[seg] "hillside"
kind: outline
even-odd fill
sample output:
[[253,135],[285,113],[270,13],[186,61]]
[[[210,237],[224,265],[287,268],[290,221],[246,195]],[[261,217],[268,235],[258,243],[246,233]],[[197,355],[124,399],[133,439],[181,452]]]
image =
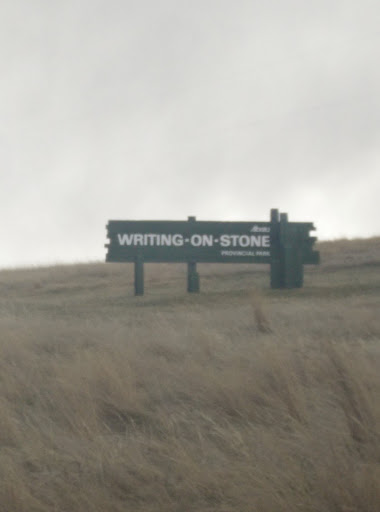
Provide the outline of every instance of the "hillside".
[[268,267],[239,265],[200,265],[201,294],[186,294],[186,269],[184,265],[146,265],[145,297],[133,297],[133,265],[98,263],[0,271],[0,512],[159,512],[380,512],[380,314],[380,237],[366,240],[344,240],[320,243],[322,265],[306,268],[303,290],[270,290]]

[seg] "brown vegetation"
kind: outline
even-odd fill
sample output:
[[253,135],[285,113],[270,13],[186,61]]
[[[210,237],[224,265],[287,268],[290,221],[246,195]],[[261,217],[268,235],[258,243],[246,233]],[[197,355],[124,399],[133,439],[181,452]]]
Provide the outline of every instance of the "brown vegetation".
[[145,297],[132,297],[132,266],[96,264],[4,271],[0,273],[0,512],[192,512],[375,512],[380,510],[380,316],[380,239],[320,243],[323,265],[307,271],[303,290],[269,290],[267,269],[261,267],[200,265],[202,294],[186,295],[185,270],[182,266],[149,266],[147,272]]

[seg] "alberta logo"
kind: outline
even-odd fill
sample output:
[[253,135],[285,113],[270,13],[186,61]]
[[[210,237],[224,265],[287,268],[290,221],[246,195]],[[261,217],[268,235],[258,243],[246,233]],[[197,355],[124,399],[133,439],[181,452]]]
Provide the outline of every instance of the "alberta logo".
[[250,230],[250,232],[255,233],[269,233],[270,231],[270,226],[260,226],[255,224],[255,226],[254,224]]

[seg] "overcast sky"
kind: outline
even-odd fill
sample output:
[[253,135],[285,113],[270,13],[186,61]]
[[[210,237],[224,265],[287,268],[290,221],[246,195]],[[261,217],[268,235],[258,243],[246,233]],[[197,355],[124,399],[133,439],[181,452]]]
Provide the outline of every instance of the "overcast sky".
[[109,219],[156,219],[183,220],[194,214],[200,220],[268,220],[271,207],[289,213],[289,220],[315,222],[318,239],[380,235],[379,197],[380,181],[380,2],[376,0],[4,0],[0,2],[0,185],[1,234],[0,267],[58,262],[104,260],[105,226]]

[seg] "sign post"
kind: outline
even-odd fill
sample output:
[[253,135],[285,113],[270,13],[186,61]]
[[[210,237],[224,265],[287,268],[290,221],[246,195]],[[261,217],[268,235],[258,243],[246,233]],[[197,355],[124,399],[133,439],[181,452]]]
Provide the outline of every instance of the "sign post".
[[134,263],[134,277],[135,295],[138,296],[142,296],[144,293],[144,263],[141,254],[137,254]]
[[196,293],[200,291],[200,282],[199,275],[197,271],[196,262],[189,262],[188,265],[187,287],[187,291],[190,293]]
[[270,282],[271,288],[282,288],[283,284],[283,273],[282,264],[283,256],[281,252],[280,239],[279,211],[276,209],[272,209],[270,215],[271,220],[270,233],[271,258],[270,267]]
[[[200,290],[200,282],[199,275],[197,271],[197,266],[196,261],[189,261],[187,267],[188,274],[187,275],[187,291],[190,293],[198,293]],[[188,222],[192,223],[196,223],[196,217],[192,216],[188,216]]]
[[196,217],[188,217],[188,221],[127,221],[111,220],[107,226],[107,235],[110,241],[106,246],[108,248],[106,262],[135,262],[135,295],[144,295],[144,262],[182,262],[187,264],[187,290],[192,294],[200,291],[200,281],[196,263],[253,263],[270,265],[270,280],[271,288],[298,288],[303,286],[303,264],[319,264],[319,253],[312,249],[316,238],[309,236],[309,232],[315,229],[312,223],[288,222],[288,215],[272,208],[269,222],[222,222],[196,221]]

